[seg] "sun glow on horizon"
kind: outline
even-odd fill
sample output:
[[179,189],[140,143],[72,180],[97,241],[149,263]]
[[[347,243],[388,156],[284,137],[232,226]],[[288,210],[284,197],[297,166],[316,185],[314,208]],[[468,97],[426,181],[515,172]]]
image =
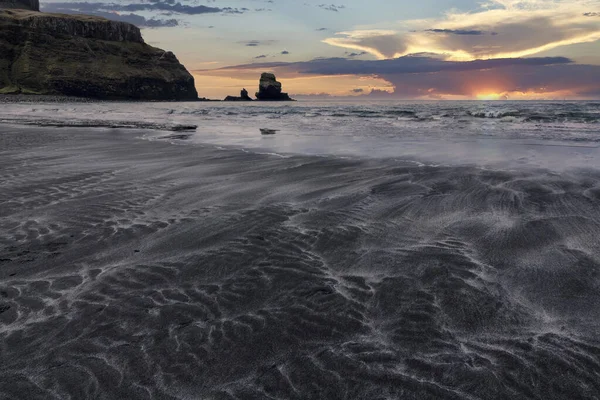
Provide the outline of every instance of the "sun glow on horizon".
[[506,96],[502,94],[496,93],[482,93],[476,95],[476,99],[479,100],[502,100],[506,99]]

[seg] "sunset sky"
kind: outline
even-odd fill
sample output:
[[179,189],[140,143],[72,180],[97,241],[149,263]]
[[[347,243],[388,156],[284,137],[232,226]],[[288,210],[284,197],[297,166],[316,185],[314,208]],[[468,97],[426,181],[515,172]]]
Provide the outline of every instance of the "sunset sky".
[[134,23],[142,27],[145,40],[150,44],[174,52],[182,63],[194,74],[200,97],[221,98],[228,94],[237,95],[243,86],[254,93],[261,71],[273,71],[284,85],[284,90],[297,96],[365,96],[372,98],[473,99],[600,99],[600,0],[490,0],[486,2],[469,0],[370,0],[343,0],[333,3],[311,0],[152,0],[141,3],[135,0],[99,2],[42,2],[42,11],[93,14]]

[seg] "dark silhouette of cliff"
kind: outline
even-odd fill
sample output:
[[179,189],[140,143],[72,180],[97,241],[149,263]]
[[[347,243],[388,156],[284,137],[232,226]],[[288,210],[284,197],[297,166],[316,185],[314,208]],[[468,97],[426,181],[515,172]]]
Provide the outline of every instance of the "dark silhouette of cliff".
[[144,41],[138,27],[127,23],[108,20],[100,17],[80,15],[47,14],[31,10],[40,7],[36,0],[0,0],[0,94],[28,94],[61,95],[107,99],[172,100],[197,100],[198,96],[195,87],[193,77],[178,60],[173,53],[149,46]]

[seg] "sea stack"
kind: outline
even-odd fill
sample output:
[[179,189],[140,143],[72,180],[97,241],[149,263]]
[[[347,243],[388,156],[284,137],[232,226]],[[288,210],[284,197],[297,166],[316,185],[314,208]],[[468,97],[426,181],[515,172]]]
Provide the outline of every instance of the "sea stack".
[[265,72],[261,74],[259,86],[259,90],[256,94],[256,99],[263,101],[293,101],[288,94],[282,92],[282,84],[276,80],[275,74]]
[[0,0],[0,94],[26,94],[59,95],[106,99],[165,100],[198,100],[193,77],[177,59],[173,53],[149,46],[144,42],[139,28],[130,24],[94,16],[39,13],[39,0]]
[[240,95],[239,97],[233,96],[228,96],[223,100],[226,101],[253,101],[253,99],[249,97],[248,91],[245,88],[241,90]]

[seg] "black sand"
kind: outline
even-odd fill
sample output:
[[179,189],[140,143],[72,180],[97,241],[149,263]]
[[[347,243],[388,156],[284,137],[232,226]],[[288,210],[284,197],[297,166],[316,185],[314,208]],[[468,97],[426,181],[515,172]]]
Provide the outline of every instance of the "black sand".
[[140,132],[0,126],[0,399],[591,399],[600,397],[600,171],[578,171],[560,175],[546,171],[495,171],[469,167],[421,167],[389,161],[299,157],[283,158],[215,148],[136,139]]

